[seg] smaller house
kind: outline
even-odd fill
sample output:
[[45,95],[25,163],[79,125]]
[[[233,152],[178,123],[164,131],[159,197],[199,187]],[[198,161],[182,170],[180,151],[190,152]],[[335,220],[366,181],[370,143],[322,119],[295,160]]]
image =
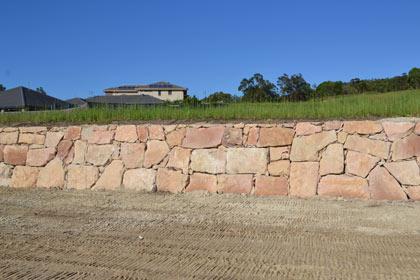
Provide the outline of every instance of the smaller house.
[[61,100],[39,92],[30,89],[25,87],[19,87],[0,92],[0,109],[12,111],[25,109],[26,110],[42,110],[63,109],[67,109],[73,107],[71,104]]
[[97,96],[85,99],[83,99],[88,105],[90,107],[97,105],[123,106],[128,105],[155,105],[162,104],[165,102],[159,99],[152,96],[141,94],[143,95],[128,95],[106,96]]

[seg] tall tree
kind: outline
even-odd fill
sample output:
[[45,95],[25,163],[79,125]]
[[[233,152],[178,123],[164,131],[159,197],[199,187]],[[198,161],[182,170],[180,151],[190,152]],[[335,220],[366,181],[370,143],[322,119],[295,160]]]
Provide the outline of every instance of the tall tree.
[[276,91],[276,86],[268,80],[264,80],[263,75],[257,73],[249,79],[244,78],[239,85],[238,90],[243,92],[242,100],[248,102],[258,102],[273,101],[277,100],[279,96]]
[[412,68],[409,73],[408,78],[408,82],[410,85],[412,87],[416,89],[420,89],[420,68]]
[[6,89],[7,88],[2,85],[4,84],[0,84],[0,91],[5,91]]
[[44,87],[40,87],[35,90],[37,91],[45,95],[46,95],[46,93],[44,89],[42,88]]
[[278,78],[277,84],[280,89],[282,94],[288,97],[289,100],[294,101],[304,101],[310,98],[313,91],[309,83],[306,82],[301,73],[290,76],[290,77],[286,74]]
[[227,93],[225,93],[221,91],[222,92],[216,92],[201,100],[201,101],[205,102],[214,103],[232,103],[233,101],[233,97],[231,94]]

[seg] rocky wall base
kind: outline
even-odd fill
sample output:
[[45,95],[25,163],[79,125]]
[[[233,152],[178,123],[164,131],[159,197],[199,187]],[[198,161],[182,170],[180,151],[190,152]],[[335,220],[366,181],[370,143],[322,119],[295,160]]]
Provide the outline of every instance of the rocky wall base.
[[32,187],[88,189],[113,189],[122,188],[152,191],[186,192],[204,190],[213,193],[236,193],[258,195],[287,195],[304,197],[321,196],[386,200],[420,200],[420,123],[384,121],[330,121],[313,123],[307,122],[279,124],[186,125],[153,125],[147,126],[121,125],[54,127],[0,127],[0,185],[12,187]]

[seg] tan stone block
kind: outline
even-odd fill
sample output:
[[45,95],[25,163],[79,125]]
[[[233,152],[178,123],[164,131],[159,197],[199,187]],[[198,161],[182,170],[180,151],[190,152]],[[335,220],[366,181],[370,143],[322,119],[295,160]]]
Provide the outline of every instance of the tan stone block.
[[44,149],[39,149],[29,150],[27,154],[26,165],[39,167],[44,166],[55,157],[55,149],[53,148],[42,148]]
[[20,166],[16,166],[13,171],[13,175],[9,185],[11,187],[19,188],[24,187],[35,187],[37,182],[38,174],[39,169],[35,167]]
[[295,132],[293,129],[286,128],[280,127],[273,127],[269,128],[261,128],[257,146],[259,147],[280,146],[284,146],[291,145],[292,143]]
[[134,169],[128,170],[124,173],[123,184],[125,188],[129,189],[138,190],[153,191],[155,186],[156,174],[156,170],[143,168],[138,168],[140,169]]
[[348,122],[344,122],[344,125],[343,130],[348,133],[351,134],[374,134],[378,133],[382,131],[382,126],[380,123],[372,121],[346,121]]
[[87,147],[87,143],[86,142],[81,140],[77,140],[74,145],[74,157],[72,163],[75,164],[84,164],[85,162],[85,155]]
[[110,144],[114,138],[114,131],[104,131],[100,130],[98,131],[94,131],[90,137],[88,141],[89,144]]
[[389,162],[384,164],[385,168],[401,183],[399,184],[408,185],[420,185],[420,170],[416,160],[410,160],[412,161],[393,162]]
[[246,194],[250,194],[252,187],[253,179],[253,175],[249,174],[233,175],[219,174],[221,175],[217,175],[218,187],[218,192],[221,193],[225,193]]
[[272,162],[268,164],[268,170],[270,175],[277,176],[281,176],[281,175],[285,176],[289,176],[290,161],[288,160],[279,160],[281,161]]
[[341,144],[330,144],[327,148],[323,153],[322,158],[320,162],[320,173],[321,175],[332,174],[338,174],[343,173],[344,169],[344,156],[343,145]]
[[175,193],[178,192],[182,192],[187,182],[188,176],[189,175],[184,174],[183,175],[181,171],[176,171],[165,168],[159,168],[157,174],[156,180],[157,188],[158,191],[167,191]]
[[56,148],[58,144],[61,140],[63,138],[64,134],[63,132],[47,132],[45,142],[45,147],[50,148]]
[[221,143],[225,128],[224,126],[215,126],[217,127],[201,128],[194,128],[188,127],[185,138],[182,143],[182,147],[189,148],[210,148],[219,146]]
[[0,145],[0,162],[4,160],[4,146]]
[[156,164],[158,164],[165,158],[169,151],[169,147],[165,141],[153,140],[151,140],[147,142],[147,149],[145,153],[144,167],[148,168]]
[[69,165],[68,167],[68,171],[67,188],[82,189],[90,189],[95,183],[98,179],[99,174],[98,169],[97,167],[91,166]]
[[197,149],[192,151],[191,158],[191,170],[198,172],[202,172],[216,174],[225,173],[226,169],[226,152],[219,149]]
[[263,148],[229,148],[227,152],[227,159],[226,170],[228,174],[253,173],[259,174],[263,174],[267,171],[268,156],[267,149]]
[[14,127],[6,127],[1,131],[6,132],[15,132],[19,130],[18,128]]
[[28,148],[25,146],[5,146],[4,151],[3,149],[4,155],[4,162],[8,164],[15,165],[25,165]]
[[353,174],[362,177],[366,177],[369,173],[376,165],[380,160],[379,158],[366,154],[358,152],[350,151],[348,151],[346,158],[346,173]]
[[178,169],[181,169],[184,174],[188,174],[189,165],[191,153],[191,149],[187,149],[179,147],[174,147],[171,151],[169,155],[169,160],[167,164],[167,167]]
[[148,129],[149,139],[156,140],[165,140],[165,135],[163,129],[163,127],[159,125],[151,125],[153,126],[149,126]]
[[410,135],[402,139],[399,139],[395,141],[392,145],[391,152],[392,150],[392,160],[394,161],[411,158],[412,157],[420,156],[420,136],[418,136],[414,134],[410,134]]
[[3,163],[0,163],[0,186],[9,186],[11,178],[12,172],[12,167]]
[[329,176],[322,177],[318,186],[318,195],[323,196],[333,197],[356,198],[366,199],[370,197],[369,193],[368,184],[366,179],[354,176],[344,175],[327,175]]
[[64,139],[69,140],[76,140],[80,139],[81,135],[81,127],[75,126],[71,126],[66,129],[66,132],[64,136]]
[[135,125],[121,125],[116,128],[115,139],[116,140],[122,142],[128,142],[132,143],[137,141],[137,130]]
[[283,159],[289,159],[290,155],[289,156],[290,151],[290,147],[270,147],[270,161],[275,161]]
[[60,188],[64,187],[64,182],[65,172],[63,168],[63,162],[58,158],[56,158],[51,161],[44,167],[40,169],[37,182],[37,187],[55,188],[54,187]]
[[414,200],[420,200],[420,186],[407,186],[406,189],[409,199]]
[[99,189],[105,189],[109,190],[116,189],[121,187],[123,173],[124,169],[123,162],[120,160],[113,160],[105,169],[99,179],[93,187],[92,189],[96,190]]
[[297,137],[293,140],[290,157],[292,161],[314,161],[318,160],[318,154],[320,150],[337,140],[337,137],[335,131],[324,131],[322,132],[307,136]]
[[414,134],[419,135],[420,135],[420,122],[417,122],[415,125],[413,132]]
[[147,142],[148,138],[148,130],[147,126],[139,126],[137,127],[137,131],[138,137],[140,142]]
[[349,135],[345,143],[344,148],[351,150],[369,154],[385,159],[387,159],[389,155],[390,143],[379,140],[374,140],[362,137],[355,135]]
[[342,124],[342,122],[340,121],[328,121],[323,124],[323,130],[327,130],[325,131],[332,130],[337,130],[341,128]]
[[296,128],[296,136],[304,136],[314,134],[322,131],[322,127],[320,126],[316,126],[308,122],[300,122],[302,123],[297,123]]
[[260,129],[256,127],[251,127],[249,130],[249,132],[247,140],[247,145],[250,146],[256,146],[259,138],[259,131]]
[[304,197],[315,196],[316,194],[318,181],[319,171],[319,162],[291,162],[290,181],[290,187],[289,194],[293,196],[299,196]]
[[348,134],[346,132],[340,131],[342,132],[338,132],[337,137],[337,141],[342,144],[344,144],[347,138]]
[[144,162],[146,145],[143,143],[121,143],[121,158],[126,168],[135,168],[142,167]]
[[166,140],[169,146],[171,147],[176,146],[180,146],[185,136],[185,132],[186,130],[185,128],[181,128],[167,134],[166,136]]
[[43,133],[47,131],[47,129],[46,127],[42,127],[38,126],[39,127],[19,127],[19,131],[22,133]]
[[201,173],[194,173],[194,174],[190,176],[190,181],[186,189],[186,192],[198,191],[200,190],[204,191],[208,191],[209,193],[214,194],[217,192],[217,180],[216,175],[212,175]]
[[384,167],[376,166],[370,173],[368,178],[369,180],[369,186],[372,198],[376,200],[405,200],[408,198],[399,184],[388,172]]
[[73,142],[69,140],[63,140],[58,144],[57,153],[57,157],[61,159],[62,160],[64,160],[69,154],[73,145]]
[[44,145],[45,139],[45,135],[32,134],[26,133],[21,133],[19,136],[19,138],[18,143],[25,144],[33,144]]
[[89,145],[87,151],[85,158],[86,156],[86,161],[96,166],[104,166],[108,161],[116,148],[114,145]]
[[254,194],[258,196],[263,195],[287,195],[288,193],[288,183],[287,178],[283,177],[274,177],[268,176],[260,175],[256,177],[255,190]]
[[224,147],[229,147],[242,146],[242,129],[230,128],[229,129],[225,129],[225,131],[224,135],[222,139],[222,145],[226,146]]
[[15,132],[1,132],[0,135],[0,144],[9,145],[18,143],[17,142],[19,133],[17,131]]
[[414,126],[414,123],[408,122],[383,122],[382,124],[385,132],[388,137],[389,141],[394,141],[398,139],[402,138],[408,135],[411,131]]

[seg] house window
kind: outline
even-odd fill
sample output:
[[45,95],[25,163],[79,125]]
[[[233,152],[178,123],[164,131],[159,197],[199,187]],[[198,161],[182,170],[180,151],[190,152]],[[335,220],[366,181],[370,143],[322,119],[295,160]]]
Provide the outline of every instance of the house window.
[[161,96],[161,91],[159,89],[158,94],[158,96]]
[[168,95],[172,95],[172,91],[170,89],[168,92]]

